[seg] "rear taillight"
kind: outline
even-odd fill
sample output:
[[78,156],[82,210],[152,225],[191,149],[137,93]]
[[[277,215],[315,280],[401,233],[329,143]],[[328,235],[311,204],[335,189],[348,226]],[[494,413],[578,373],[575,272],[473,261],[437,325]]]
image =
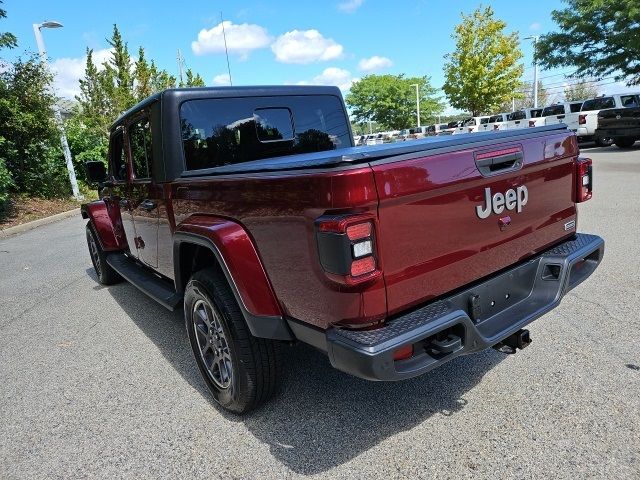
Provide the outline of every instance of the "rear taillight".
[[586,114],[580,114],[578,118],[578,123],[581,125],[585,125],[586,123]]
[[529,127],[535,127],[535,125],[536,125],[534,120],[529,120]]
[[592,160],[587,158],[578,158],[576,165],[576,203],[584,202],[592,198],[592,189],[593,185],[592,170]]
[[379,276],[380,272],[376,256],[375,235],[375,216],[368,215],[351,215],[323,216],[316,220],[316,232],[320,262],[323,268],[333,279],[346,284],[357,284]]
[[495,129],[493,130],[498,130],[499,129],[499,125],[495,124],[493,128]]

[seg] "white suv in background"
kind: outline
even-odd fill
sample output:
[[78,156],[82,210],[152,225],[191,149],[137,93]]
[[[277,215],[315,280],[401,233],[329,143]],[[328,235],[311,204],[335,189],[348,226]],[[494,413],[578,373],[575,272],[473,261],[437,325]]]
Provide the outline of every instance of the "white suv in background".
[[541,115],[544,119],[544,124],[547,125],[562,123],[566,124],[572,131],[576,132],[578,128],[579,113],[583,104],[584,100],[576,101],[555,104],[544,108]]
[[474,133],[485,129],[479,130],[481,126],[483,126],[487,124],[489,116],[478,116],[476,117],[472,117],[464,121],[462,125],[452,132],[454,134],[467,133]]
[[595,140],[598,146],[609,145],[609,142],[604,142],[595,138],[595,131],[598,126],[598,111],[611,108],[626,108],[634,106],[638,93],[618,94],[598,97],[593,99],[585,100],[578,116],[578,126],[577,131],[578,141],[582,142]]
[[518,129],[544,125],[544,120],[541,116],[543,108],[526,108],[510,113],[508,117],[507,129]]
[[486,131],[506,130],[508,125],[507,123],[508,121],[509,113],[500,113],[489,117],[486,127]]

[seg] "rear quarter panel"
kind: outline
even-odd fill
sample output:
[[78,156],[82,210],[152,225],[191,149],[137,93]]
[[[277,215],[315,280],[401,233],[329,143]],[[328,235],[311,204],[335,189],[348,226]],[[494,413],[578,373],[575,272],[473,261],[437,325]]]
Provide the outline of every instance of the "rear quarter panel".
[[349,169],[309,172],[287,172],[275,174],[244,174],[237,176],[204,177],[175,182],[172,186],[171,201],[177,230],[190,223],[188,218],[208,214],[231,219],[241,225],[251,237],[284,314],[324,328],[339,322],[352,324],[367,323],[383,319],[387,313],[383,278],[356,290],[350,289],[331,282],[320,267],[315,232],[315,220],[321,215],[340,212],[377,213],[377,196],[372,171],[367,165]]

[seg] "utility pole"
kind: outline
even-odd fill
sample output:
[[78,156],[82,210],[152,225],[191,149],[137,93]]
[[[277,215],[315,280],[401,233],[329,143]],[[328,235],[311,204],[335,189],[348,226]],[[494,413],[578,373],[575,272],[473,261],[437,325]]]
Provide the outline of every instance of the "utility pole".
[[530,36],[524,38],[533,40],[533,57],[534,61],[533,62],[534,66],[533,89],[534,103],[533,107],[536,108],[538,107],[538,65],[536,56],[537,48],[537,43],[539,39],[539,36]]
[[[55,102],[52,109],[57,126],[60,132],[60,138],[69,178],[73,193],[73,197],[77,200],[81,200],[84,198],[80,195],[73,163],[72,156],[68,144],[67,138],[64,129],[64,125],[59,105]],[[60,28],[64,26],[61,23],[53,21],[46,21],[39,24],[33,24],[33,28],[39,52],[40,60],[43,66],[48,70],[47,55],[41,31],[42,28]]]
[[411,86],[415,87],[416,91],[416,95],[417,113],[417,126],[419,127],[421,126],[420,121],[420,105],[419,88],[419,84],[412,84],[409,86]]

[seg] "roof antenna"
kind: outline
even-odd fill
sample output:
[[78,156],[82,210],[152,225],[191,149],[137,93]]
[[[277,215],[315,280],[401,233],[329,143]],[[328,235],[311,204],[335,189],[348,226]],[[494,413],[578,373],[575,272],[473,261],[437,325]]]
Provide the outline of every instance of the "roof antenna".
[[183,86],[184,82],[183,77],[183,71],[185,62],[180,49],[178,49],[177,52],[177,59],[179,75],[179,86]]
[[229,80],[229,82],[231,86],[233,85],[231,76],[228,51],[227,45],[226,36],[224,25],[224,22],[222,14],[222,12],[220,12],[221,18],[221,23],[223,32],[223,36],[224,40],[226,57],[228,70]]

